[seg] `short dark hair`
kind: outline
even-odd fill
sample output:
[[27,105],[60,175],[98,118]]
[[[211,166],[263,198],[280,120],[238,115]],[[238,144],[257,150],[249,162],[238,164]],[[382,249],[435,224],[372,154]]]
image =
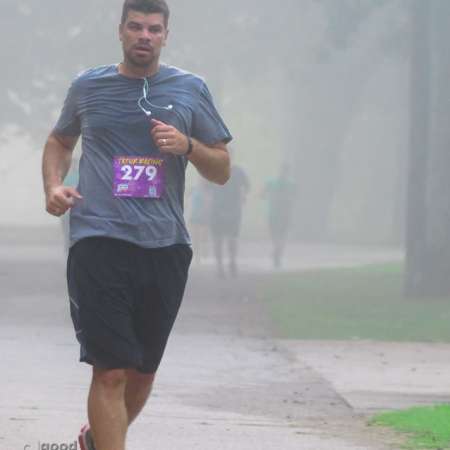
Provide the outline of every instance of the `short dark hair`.
[[125,23],[127,19],[129,11],[132,10],[147,14],[151,14],[158,13],[162,14],[164,18],[165,25],[167,28],[170,14],[169,8],[165,0],[125,0],[123,6],[121,24]]

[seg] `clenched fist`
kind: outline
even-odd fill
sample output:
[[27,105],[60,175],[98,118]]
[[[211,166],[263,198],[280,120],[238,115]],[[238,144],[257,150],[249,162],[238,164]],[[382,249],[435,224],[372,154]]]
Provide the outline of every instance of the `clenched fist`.
[[189,138],[174,127],[158,120],[152,119],[152,125],[151,134],[154,141],[159,150],[164,153],[170,153],[176,155],[185,155],[189,148]]
[[61,185],[51,188],[46,194],[46,208],[47,212],[55,216],[59,217],[63,215],[67,210],[74,206],[76,200],[81,200],[82,197],[75,188]]

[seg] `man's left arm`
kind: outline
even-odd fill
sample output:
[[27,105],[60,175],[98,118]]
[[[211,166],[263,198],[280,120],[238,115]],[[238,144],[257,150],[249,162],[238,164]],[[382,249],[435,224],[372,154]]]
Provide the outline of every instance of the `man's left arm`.
[[192,144],[192,151],[187,157],[191,163],[195,166],[198,171],[203,177],[212,182],[223,185],[230,179],[230,157],[225,143],[221,142],[214,145],[206,145],[195,139],[191,138]]
[[[219,142],[212,145],[205,144],[196,139],[188,137],[172,126],[156,120],[152,120],[153,126],[151,132],[154,141],[161,152],[179,155],[186,155],[188,159],[196,168],[201,175],[209,181],[214,183],[223,185],[227,182],[230,176],[230,158],[225,142]],[[189,147],[191,142],[192,148]]]

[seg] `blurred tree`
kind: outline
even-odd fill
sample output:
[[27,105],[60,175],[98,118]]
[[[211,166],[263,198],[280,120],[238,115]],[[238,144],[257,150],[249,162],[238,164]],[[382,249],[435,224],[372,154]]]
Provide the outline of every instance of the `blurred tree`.
[[410,79],[411,101],[410,149],[409,166],[406,234],[406,295],[420,295],[425,292],[424,285],[427,270],[426,251],[426,186],[429,137],[430,91],[430,3],[419,0],[414,0],[411,4],[411,14],[412,38]]
[[448,50],[449,30],[450,4],[447,0],[434,0],[430,2],[416,0],[411,4],[414,32],[411,65],[411,137],[407,225],[406,294],[412,297],[433,296],[450,296],[450,128],[450,110],[448,81],[450,73],[450,54]]
[[[293,89],[295,102],[299,107],[300,116],[292,118],[297,122],[290,127],[295,134],[292,141],[297,142],[294,159],[298,168],[301,188],[299,192],[297,210],[297,231],[299,237],[319,240],[330,238],[330,213],[341,176],[340,160],[345,141],[348,135],[350,126],[356,114],[365,114],[361,107],[361,97],[376,70],[384,64],[389,57],[397,61],[405,56],[405,25],[404,16],[405,10],[403,1],[344,0],[337,2],[333,0],[315,0],[322,9],[325,22],[325,35],[321,45],[316,48],[316,60],[309,62],[311,74],[307,90]],[[326,124],[326,129],[320,130],[320,123]]]
[[[111,6],[111,2],[106,0],[67,2],[48,0],[43,4],[28,0],[17,1],[11,0],[3,0],[0,21],[3,34],[9,38],[0,40],[0,48],[6,62],[2,69],[2,79],[6,88],[0,92],[0,97],[3,107],[0,113],[0,125],[13,122],[36,138],[41,138],[43,133],[47,131],[61,105],[61,98],[67,89],[69,81],[77,72],[93,63],[98,65],[110,61],[113,46],[103,44],[114,35],[111,27],[98,26],[104,21],[111,21],[118,16],[118,9]],[[98,56],[99,48],[103,55]],[[99,45],[92,45],[96,40]],[[105,12],[99,14],[99,9]]]

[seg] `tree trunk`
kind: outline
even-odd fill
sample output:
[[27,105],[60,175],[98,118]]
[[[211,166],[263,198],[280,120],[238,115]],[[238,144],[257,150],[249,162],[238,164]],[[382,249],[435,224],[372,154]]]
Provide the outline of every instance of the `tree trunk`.
[[449,84],[450,78],[450,54],[448,50],[450,6],[449,0],[435,0],[431,2],[415,0],[414,23],[415,27],[412,69],[412,117],[411,146],[407,227],[406,294],[412,297],[450,296],[450,104],[449,100],[450,94]]
[[411,119],[409,167],[408,180],[406,232],[406,271],[405,290],[407,296],[421,296],[424,292],[426,265],[426,191],[427,167],[429,138],[430,92],[430,7],[429,2],[421,0],[415,0],[412,4],[412,43],[411,66]]
[[426,286],[427,291],[430,295],[443,296],[450,296],[450,126],[450,91],[449,87],[450,75],[450,54],[448,50],[450,6],[449,0],[434,0],[433,4],[432,15],[433,30],[431,44],[433,61],[432,66],[432,103],[430,129],[430,149],[427,204],[428,208],[427,243],[427,267],[428,271]]

